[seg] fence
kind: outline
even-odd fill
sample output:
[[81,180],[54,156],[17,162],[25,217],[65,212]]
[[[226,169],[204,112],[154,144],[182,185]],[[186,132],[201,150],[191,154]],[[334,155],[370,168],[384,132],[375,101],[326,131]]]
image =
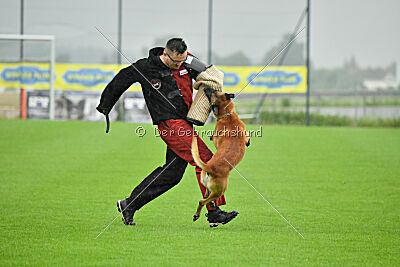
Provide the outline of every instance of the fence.
[[[365,91],[351,92],[339,92],[311,92],[311,113],[327,115],[345,116],[356,121],[361,118],[400,118],[400,91],[387,91],[369,92]],[[104,118],[94,110],[100,98],[100,91],[70,91],[56,90],[55,101],[55,118],[59,120],[77,120],[102,121]],[[278,112],[282,111],[289,112],[305,112],[305,94],[268,94],[260,112]],[[150,118],[147,112],[142,94],[138,92],[126,92],[121,101],[123,107],[124,121],[131,122],[150,122]],[[43,119],[48,118],[48,90],[27,90],[26,104],[27,110],[27,118],[36,118]],[[0,118],[16,118],[20,117],[21,98],[19,89],[1,89],[0,94]],[[249,114],[253,115],[262,95],[258,94],[242,93],[235,101],[235,106],[239,114],[244,118]],[[122,118],[117,107],[111,119],[117,119]],[[257,123],[256,119],[251,119],[251,123]]]

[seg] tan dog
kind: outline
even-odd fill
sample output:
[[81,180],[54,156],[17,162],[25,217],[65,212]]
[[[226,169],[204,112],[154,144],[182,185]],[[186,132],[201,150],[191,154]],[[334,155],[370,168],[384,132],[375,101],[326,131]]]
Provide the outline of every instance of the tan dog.
[[196,221],[200,216],[201,211],[204,205],[216,200],[223,195],[228,185],[228,179],[230,172],[243,158],[245,151],[245,146],[250,144],[250,139],[245,129],[245,125],[239,118],[230,99],[235,97],[233,94],[228,94],[216,91],[207,87],[206,93],[210,100],[212,109],[217,121],[214,133],[212,139],[217,151],[209,161],[205,163],[200,159],[198,148],[197,138],[193,138],[191,152],[195,162],[202,169],[201,176],[201,183],[207,188],[206,199],[199,200],[199,205],[195,214],[192,221]]

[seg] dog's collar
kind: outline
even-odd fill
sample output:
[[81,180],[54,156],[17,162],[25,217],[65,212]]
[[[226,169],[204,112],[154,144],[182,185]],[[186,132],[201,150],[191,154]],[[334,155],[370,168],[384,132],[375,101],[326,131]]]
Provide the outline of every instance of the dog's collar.
[[217,121],[218,121],[234,113],[237,113],[233,111],[228,113],[227,113],[217,119]]

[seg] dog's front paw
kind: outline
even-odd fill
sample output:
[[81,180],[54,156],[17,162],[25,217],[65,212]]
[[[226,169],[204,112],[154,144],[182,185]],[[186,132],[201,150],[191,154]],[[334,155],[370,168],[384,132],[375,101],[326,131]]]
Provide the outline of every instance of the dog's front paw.
[[248,141],[246,144],[247,147],[251,146],[250,145],[250,137]]
[[200,216],[199,216],[195,214],[193,217],[193,221],[194,221],[198,220]]

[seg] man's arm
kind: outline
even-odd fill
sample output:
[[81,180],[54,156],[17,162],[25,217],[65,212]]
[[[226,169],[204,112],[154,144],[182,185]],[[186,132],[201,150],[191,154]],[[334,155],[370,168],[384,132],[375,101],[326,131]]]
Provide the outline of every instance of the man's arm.
[[132,66],[128,66],[120,71],[111,81],[104,90],[101,95],[100,103],[96,109],[105,115],[109,113],[122,94],[135,82],[139,81],[138,73]]

